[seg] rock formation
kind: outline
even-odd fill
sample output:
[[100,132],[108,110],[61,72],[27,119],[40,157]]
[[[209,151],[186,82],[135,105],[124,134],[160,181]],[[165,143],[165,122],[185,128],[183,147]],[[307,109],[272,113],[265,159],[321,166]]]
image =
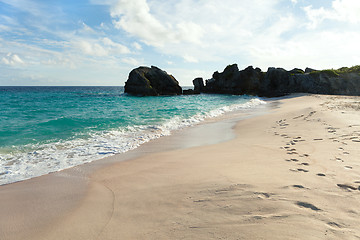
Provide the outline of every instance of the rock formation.
[[194,92],[197,93],[201,93],[204,89],[205,85],[204,87],[204,83],[203,78],[195,78],[193,81],[194,88]]
[[262,96],[267,97],[272,97],[283,96],[292,93],[336,94],[337,95],[360,95],[360,67],[346,68],[342,68],[338,70],[326,70],[318,71],[313,69],[307,68],[305,72],[298,68],[288,71],[282,68],[269,68],[267,72],[263,72],[258,68],[254,68],[250,66],[243,70],[239,71],[238,66],[234,64],[226,67],[222,73],[215,72],[212,78],[206,81],[206,85],[202,88],[201,92],[208,93],[230,94],[241,95],[245,94]]
[[222,73],[216,72],[213,75],[212,79],[207,80],[204,88],[204,92],[213,93],[237,94],[241,95],[242,94],[251,94],[256,95],[260,89],[260,85],[264,75],[259,68],[255,69],[251,66],[241,71],[238,70],[238,66],[235,64],[226,67]]
[[254,68],[250,66],[243,70],[239,70],[237,64],[233,64],[226,67],[222,73],[215,72],[211,79],[206,80],[205,86],[202,78],[197,78],[193,80],[194,89],[184,90],[184,93],[175,78],[164,71],[156,67],[140,67],[135,69],[130,72],[129,77],[125,85],[125,93],[142,96],[175,95],[185,94],[186,95],[204,93],[229,94],[240,95],[246,94],[267,97],[275,97],[282,96],[293,93],[309,93],[320,94],[343,95],[360,95],[360,66],[356,66],[351,68],[341,68],[337,70],[322,70],[320,71],[309,68],[303,70],[298,68],[288,71],[282,68],[268,68],[268,72],[262,72],[260,68]]
[[143,96],[148,96],[171,95],[178,95],[182,94],[182,90],[177,80],[173,76],[168,74],[164,71],[152,65],[151,68],[147,67],[139,67],[131,71],[129,75],[128,79],[125,84],[125,92],[132,95]]

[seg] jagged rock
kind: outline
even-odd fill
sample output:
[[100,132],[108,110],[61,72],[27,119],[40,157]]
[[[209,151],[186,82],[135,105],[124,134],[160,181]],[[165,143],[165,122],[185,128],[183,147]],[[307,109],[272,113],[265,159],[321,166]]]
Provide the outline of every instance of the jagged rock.
[[204,83],[203,78],[195,78],[193,81],[194,88],[194,92],[196,93],[200,93],[203,92],[204,88]]
[[310,68],[307,67],[305,70],[305,73],[310,73],[316,71],[317,71],[317,70]]
[[182,94],[182,90],[178,82],[173,76],[168,74],[164,71],[152,65],[151,68],[147,67],[139,67],[131,71],[129,75],[128,79],[125,84],[125,93],[134,95],[147,96],[170,95],[178,95]]
[[[334,95],[360,95],[360,77],[359,73],[345,73],[339,74],[333,71],[323,70],[325,71],[319,71],[311,72],[309,75],[308,81],[302,81],[302,85],[305,91],[309,93],[327,94]],[[310,83],[310,86],[306,86]]]
[[290,73],[284,69],[282,68],[276,68],[270,67],[267,72],[265,76],[261,86],[259,90],[261,90],[259,92],[261,96],[271,97],[275,97],[285,95],[289,93],[290,93],[290,86],[289,88],[290,82]]
[[235,94],[239,95],[246,94],[268,97],[275,97],[282,96],[292,93],[336,94],[339,95],[360,95],[360,71],[358,66],[350,68],[342,68],[338,70],[327,70],[317,71],[313,69],[306,68],[305,72],[301,69],[296,68],[290,71],[280,68],[269,68],[266,73],[262,72],[260,68],[255,69],[251,66],[239,72],[238,65],[234,64],[226,67],[222,73],[215,72],[212,78],[206,81],[206,85],[203,89],[203,92],[211,93],[230,94]]
[[251,66],[241,71],[239,71],[237,64],[233,64],[226,67],[222,73],[216,72],[213,74],[213,78],[206,81],[206,86],[204,90],[205,92],[214,93],[237,94],[237,95],[246,94],[255,94],[259,91],[260,84],[263,78],[263,74],[259,68],[255,69]]
[[264,74],[259,67],[254,69],[251,65],[245,69],[239,72],[240,83],[239,88],[237,92],[240,94],[256,95],[258,94],[261,87],[261,85],[264,79]]
[[290,74],[304,74],[305,73],[302,69],[296,68],[292,69],[294,70],[289,71]]

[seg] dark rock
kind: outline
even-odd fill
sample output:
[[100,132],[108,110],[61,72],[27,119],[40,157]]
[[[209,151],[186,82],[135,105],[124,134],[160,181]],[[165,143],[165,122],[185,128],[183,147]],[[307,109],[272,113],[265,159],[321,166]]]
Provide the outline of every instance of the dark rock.
[[310,73],[316,71],[317,71],[317,70],[310,68],[307,67],[305,70],[305,73]]
[[188,90],[183,90],[183,95],[193,95],[200,94],[200,92],[198,92],[192,89],[186,89]]
[[289,71],[290,74],[304,74],[305,73],[302,69],[296,68],[292,69],[294,70]]
[[245,69],[239,72],[240,84],[238,91],[234,94],[243,94],[254,95],[258,95],[260,89],[265,75],[261,70],[260,68],[255,68],[255,69],[251,66],[250,66]]
[[357,66],[350,68],[344,68],[337,70],[326,70],[318,71],[308,68],[304,71],[298,68],[288,71],[282,68],[269,68],[265,74],[261,69],[250,66],[240,72],[238,66],[234,64],[226,67],[222,73],[215,72],[212,78],[206,81],[206,85],[203,89],[203,92],[209,93],[232,94],[240,95],[245,94],[262,96],[267,97],[275,97],[282,96],[293,93],[306,93],[340,95],[360,95],[360,71]]
[[265,73],[264,81],[263,81],[259,92],[261,96],[272,97],[276,97],[285,95],[289,93],[290,93],[290,73],[284,69],[282,68],[269,68],[266,74]]
[[252,66],[250,66],[243,70],[239,71],[237,64],[233,64],[226,67],[222,73],[216,72],[213,74],[213,78],[206,81],[205,92],[214,93],[220,93],[240,95],[245,94],[257,94],[262,81],[264,75],[259,68],[254,69]]
[[203,78],[195,78],[193,81],[194,88],[194,92],[199,93],[203,92],[204,90],[204,86],[205,88]]
[[216,71],[213,75],[212,79],[207,80],[206,83],[206,92],[212,93],[216,93],[233,94],[236,90],[239,81],[238,77],[239,73],[239,70],[237,64],[232,64],[234,65],[228,65],[224,70],[222,73],[220,73]]
[[147,96],[170,95],[178,95],[182,94],[182,90],[177,80],[173,76],[168,74],[164,71],[156,67],[151,66],[151,68],[147,67],[140,67],[133,69],[130,73],[127,81],[125,84],[125,93],[134,95]]

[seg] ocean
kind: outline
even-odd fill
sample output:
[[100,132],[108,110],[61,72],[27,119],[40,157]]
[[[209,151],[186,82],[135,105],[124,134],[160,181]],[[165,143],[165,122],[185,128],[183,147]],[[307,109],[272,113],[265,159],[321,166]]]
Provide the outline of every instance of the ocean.
[[250,96],[217,95],[207,94],[184,96],[136,97],[124,94],[124,87],[0,87],[0,185],[19,181],[61,170],[134,149],[144,143],[163,136],[169,135],[174,131],[198,124],[209,118],[214,118],[229,112],[253,108],[266,103],[260,99]]

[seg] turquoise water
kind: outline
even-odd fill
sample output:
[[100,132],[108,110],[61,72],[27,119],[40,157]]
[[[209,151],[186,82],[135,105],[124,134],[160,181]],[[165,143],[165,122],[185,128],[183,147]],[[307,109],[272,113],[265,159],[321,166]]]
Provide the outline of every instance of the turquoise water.
[[0,87],[0,184],[10,183],[49,173],[95,160],[118,153],[122,153],[135,148],[143,143],[162,136],[169,135],[173,131],[197,124],[207,118],[215,117],[230,111],[247,108],[252,108],[265,102],[248,96],[214,95],[174,96],[156,97],[133,97],[123,93],[123,87]]

